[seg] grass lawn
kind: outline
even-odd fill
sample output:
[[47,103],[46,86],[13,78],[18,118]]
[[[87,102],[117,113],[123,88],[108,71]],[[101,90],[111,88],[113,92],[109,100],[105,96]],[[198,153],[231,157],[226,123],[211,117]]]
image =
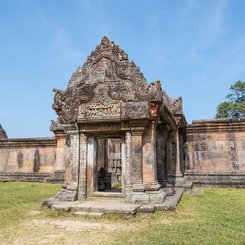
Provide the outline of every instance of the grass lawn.
[[41,208],[41,201],[51,196],[60,189],[60,185],[11,182],[7,183],[0,183],[0,244],[115,244],[228,244],[245,244],[245,189],[195,189],[190,193],[185,193],[176,211],[174,212],[157,212],[153,214],[146,215],[140,214],[134,217],[119,215],[107,215],[100,217],[74,217],[68,213],[53,212],[46,208]]

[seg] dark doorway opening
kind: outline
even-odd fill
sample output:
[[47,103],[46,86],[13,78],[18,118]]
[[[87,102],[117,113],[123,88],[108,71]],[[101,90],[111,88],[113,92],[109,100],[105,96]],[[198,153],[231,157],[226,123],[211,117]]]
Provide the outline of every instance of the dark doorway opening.
[[121,192],[121,179],[122,171],[121,148],[121,138],[98,138],[97,170],[97,174],[98,178],[97,181],[98,185],[97,190],[103,192]]

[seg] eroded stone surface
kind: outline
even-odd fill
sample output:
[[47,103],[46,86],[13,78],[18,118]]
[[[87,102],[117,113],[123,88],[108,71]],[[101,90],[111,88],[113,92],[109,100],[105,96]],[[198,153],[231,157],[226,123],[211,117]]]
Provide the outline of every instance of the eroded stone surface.
[[[117,185],[129,203],[162,203],[165,197],[164,186],[168,179],[168,174],[165,170],[164,161],[170,166],[169,171],[173,176],[183,170],[183,157],[179,156],[182,151],[181,131],[186,124],[182,109],[182,99],[170,99],[162,89],[159,80],[148,84],[140,70],[134,63],[128,59],[128,55],[117,45],[105,36],[101,42],[91,54],[83,66],[78,68],[69,81],[67,89],[63,91],[55,89],[53,108],[58,116],[57,122],[52,122],[52,129],[63,143],[66,137],[65,151],[67,152],[65,177],[66,187],[55,196],[61,200],[69,200],[73,185],[77,191],[77,195],[73,197],[82,200],[88,198],[98,191],[108,191]],[[161,132],[163,136],[159,138],[158,142],[162,143],[164,148],[157,147],[157,132]],[[166,150],[164,145],[170,145]]]
[[6,131],[4,130],[1,124],[0,125],[0,139],[6,139],[7,137]]

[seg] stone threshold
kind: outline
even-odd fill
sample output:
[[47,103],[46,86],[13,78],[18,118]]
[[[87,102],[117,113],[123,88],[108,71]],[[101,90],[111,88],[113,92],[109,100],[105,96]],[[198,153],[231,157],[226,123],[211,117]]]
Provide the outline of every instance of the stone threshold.
[[184,189],[182,188],[176,188],[175,194],[172,196],[167,196],[163,203],[157,204],[152,203],[146,204],[140,204],[128,203],[124,200],[119,200],[116,198],[108,200],[103,199],[90,200],[70,202],[65,201],[61,201],[57,199],[53,198],[48,199],[43,202],[43,206],[47,206],[54,211],[59,211],[70,212],[77,216],[82,215],[97,216],[101,216],[107,213],[117,213],[130,215],[134,215],[138,212],[139,213],[152,213],[158,210],[164,211],[169,210],[175,210],[178,204],[181,199]]

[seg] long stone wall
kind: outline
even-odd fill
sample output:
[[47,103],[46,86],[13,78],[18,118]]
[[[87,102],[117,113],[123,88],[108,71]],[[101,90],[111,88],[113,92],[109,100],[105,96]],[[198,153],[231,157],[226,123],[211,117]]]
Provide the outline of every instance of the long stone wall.
[[[195,121],[186,128],[185,165],[184,176],[185,180],[190,180],[195,183],[215,185],[233,186],[245,186],[245,119],[214,119],[212,120],[205,120]],[[34,181],[63,181],[66,162],[68,157],[66,153],[66,136],[61,132],[55,132],[55,138],[44,138],[12,139],[4,138],[0,139],[0,179],[12,179]],[[157,170],[163,174],[160,182],[165,180],[167,175],[164,171],[171,171],[166,167],[167,159],[164,154],[161,159],[157,159],[162,165],[156,164],[162,168]],[[166,140],[165,137],[163,141],[157,141],[157,147],[164,150],[165,146],[158,143],[164,144]],[[164,135],[158,129],[157,136]]]
[[187,126],[186,159],[186,167],[185,176],[200,183],[215,184],[225,184],[229,185],[238,184],[245,185],[245,119],[214,119],[212,120],[207,120],[193,121],[193,124]]
[[57,143],[56,139],[52,138],[35,138],[9,139],[0,139],[0,178],[3,179],[35,180],[46,180],[51,178],[63,180],[62,171],[59,171],[59,175],[55,174],[56,168],[56,159]]

